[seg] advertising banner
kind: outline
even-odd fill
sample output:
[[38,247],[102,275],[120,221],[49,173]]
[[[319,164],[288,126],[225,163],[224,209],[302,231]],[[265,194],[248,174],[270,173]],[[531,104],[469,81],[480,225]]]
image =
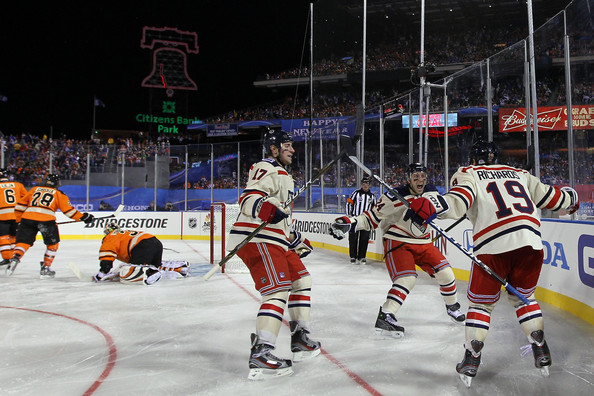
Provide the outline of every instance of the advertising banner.
[[[539,131],[560,131],[568,129],[567,106],[550,106],[548,107],[538,107],[538,111],[537,115]],[[503,108],[499,107],[499,132],[522,132],[526,131],[526,108]],[[573,127],[579,129],[594,129],[594,105],[576,105],[572,107]]]
[[[445,114],[429,114],[429,127],[431,128],[444,127],[445,123]],[[412,120],[413,128],[427,127],[427,118],[426,114],[421,117],[418,115],[413,115]],[[458,113],[448,113],[448,127],[453,127],[458,125]],[[402,115],[402,126],[404,129],[409,128],[410,124],[410,115]]]
[[207,124],[207,136],[210,137],[229,136],[233,136],[238,135],[238,123],[225,123],[221,124]]
[[[353,121],[353,117],[329,117],[327,118],[317,118],[312,120],[313,139],[319,139],[321,132],[323,140],[335,140],[338,135],[345,135],[354,136],[355,130],[355,122]],[[296,119],[292,120],[281,120],[281,128],[286,131],[292,133],[294,141],[301,141],[306,140],[310,127],[310,119]],[[343,122],[348,119],[350,121]]]

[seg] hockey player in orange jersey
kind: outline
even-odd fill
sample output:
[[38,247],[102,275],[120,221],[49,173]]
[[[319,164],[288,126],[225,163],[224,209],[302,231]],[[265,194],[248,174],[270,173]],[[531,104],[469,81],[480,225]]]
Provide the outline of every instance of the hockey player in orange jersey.
[[46,248],[40,271],[41,278],[53,278],[56,272],[50,269],[58,248],[60,239],[55,213],[59,209],[67,216],[75,220],[90,223],[94,221],[94,215],[87,213],[81,213],[72,206],[67,195],[59,190],[60,180],[56,174],[49,174],[44,181],[44,186],[38,186],[31,188],[27,194],[17,202],[15,209],[16,221],[20,223],[16,236],[16,243],[13,254],[6,272],[8,276],[12,274],[27,250],[34,244],[37,233],[41,232]]
[[27,189],[19,182],[9,180],[8,171],[4,168],[0,168],[0,252],[2,256],[2,260],[0,266],[8,265],[13,255],[13,251],[16,238],[17,223],[14,208],[19,199],[23,198],[27,193]]
[[[163,245],[156,237],[146,232],[121,229],[116,222],[112,221],[107,224],[104,229],[105,234],[99,251],[100,271],[92,278],[97,282],[109,280],[115,280],[119,277],[120,282],[125,283],[151,285],[161,279],[163,273],[185,277],[190,275],[188,262],[182,261],[162,261]],[[113,270],[113,264],[116,259],[125,264]]]

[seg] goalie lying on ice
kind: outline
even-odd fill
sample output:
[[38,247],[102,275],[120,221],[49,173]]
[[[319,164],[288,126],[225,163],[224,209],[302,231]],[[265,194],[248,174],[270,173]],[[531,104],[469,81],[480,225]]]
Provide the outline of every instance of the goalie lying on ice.
[[[107,224],[104,229],[105,234],[99,251],[100,271],[93,277],[96,282],[119,279],[123,283],[151,285],[160,280],[164,274],[168,277],[185,277],[190,275],[188,262],[182,261],[162,261],[163,245],[155,236],[141,231],[127,230],[121,229],[115,221]],[[113,264],[116,258],[124,264],[114,269]]]

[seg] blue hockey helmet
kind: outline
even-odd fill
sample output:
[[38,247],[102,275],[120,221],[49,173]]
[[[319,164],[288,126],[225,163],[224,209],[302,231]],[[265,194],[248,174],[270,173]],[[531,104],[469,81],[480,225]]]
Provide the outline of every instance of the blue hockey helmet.
[[293,138],[287,131],[270,129],[264,134],[263,144],[264,148],[267,153],[270,153],[270,146],[274,145],[280,150],[281,144],[288,142],[293,142]]
[[469,159],[471,163],[474,161],[476,165],[494,164],[497,162],[498,150],[497,146],[492,142],[488,142],[481,140],[476,141],[470,151]]

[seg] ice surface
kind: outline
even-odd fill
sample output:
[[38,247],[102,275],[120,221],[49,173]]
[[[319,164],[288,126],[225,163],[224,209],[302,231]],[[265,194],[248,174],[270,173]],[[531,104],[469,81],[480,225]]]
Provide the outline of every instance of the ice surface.
[[[53,266],[57,273],[54,279],[39,279],[39,262],[43,257],[44,245],[40,240],[29,250],[13,275],[8,278],[1,269],[0,334],[1,345],[0,395],[260,395],[264,394],[305,395],[567,395],[594,395],[594,328],[586,322],[548,304],[541,304],[545,319],[545,331],[553,359],[549,378],[544,378],[534,366],[532,355],[520,358],[520,350],[527,342],[506,299],[501,299],[492,316],[491,329],[483,351],[483,363],[469,390],[459,379],[454,367],[463,357],[464,327],[453,323],[447,316],[435,281],[421,273],[416,286],[397,316],[406,333],[403,339],[377,339],[374,332],[376,314],[391,284],[383,263],[369,260],[366,266],[350,265],[347,257],[318,248],[304,260],[313,278],[311,338],[322,341],[323,353],[314,359],[296,363],[293,376],[257,382],[247,381],[250,332],[254,332],[259,299],[249,274],[217,274],[207,282],[200,276],[207,271],[208,242],[164,240],[164,259],[183,259],[191,262],[196,277],[161,281],[153,286],[124,285],[116,282],[101,284],[79,281],[67,264],[74,261],[88,280],[99,268],[97,256],[100,242],[63,240]],[[280,332],[276,355],[290,358],[288,326],[286,322]],[[458,282],[459,298],[464,312],[467,307],[466,282]]]

